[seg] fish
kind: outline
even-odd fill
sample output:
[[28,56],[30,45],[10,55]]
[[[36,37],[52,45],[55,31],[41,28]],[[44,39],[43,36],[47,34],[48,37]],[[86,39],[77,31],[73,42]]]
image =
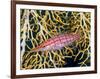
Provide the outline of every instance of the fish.
[[80,34],[70,33],[63,33],[65,34],[60,34],[48,39],[36,47],[31,50],[31,51],[35,52],[44,51],[52,51],[53,49],[53,51],[61,49],[65,46],[67,46],[71,44],[75,41],[80,39]]

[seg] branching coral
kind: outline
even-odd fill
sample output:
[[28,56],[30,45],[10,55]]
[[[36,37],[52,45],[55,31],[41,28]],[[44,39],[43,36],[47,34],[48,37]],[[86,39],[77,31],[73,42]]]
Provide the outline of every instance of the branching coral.
[[[20,17],[21,21],[20,20],[21,31],[20,29],[21,37],[20,35],[21,39],[21,69],[36,69],[49,68],[64,67],[68,67],[85,66],[89,66],[90,64],[90,28],[90,20],[91,16],[89,12],[85,12],[61,11],[39,10],[21,9],[21,13]],[[54,51],[49,51],[41,52],[43,51],[37,52],[35,52],[29,51],[33,48],[37,47],[37,46],[45,41],[50,38],[58,34],[65,33],[65,32],[70,33],[80,33],[80,38],[82,38],[78,41],[75,41],[75,42],[68,46],[65,46],[63,49]]]

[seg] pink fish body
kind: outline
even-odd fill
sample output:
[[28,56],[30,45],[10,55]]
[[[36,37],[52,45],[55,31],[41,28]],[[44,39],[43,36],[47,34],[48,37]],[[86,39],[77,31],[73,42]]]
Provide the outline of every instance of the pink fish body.
[[38,46],[35,48],[31,50],[33,51],[37,51],[35,52],[40,51],[47,51],[48,50],[49,51],[54,50],[58,50],[64,47],[64,46],[68,46],[69,45],[73,42],[77,40],[79,40],[80,36],[79,34],[69,33],[70,34],[65,33],[65,34],[58,35],[54,37],[49,39]]

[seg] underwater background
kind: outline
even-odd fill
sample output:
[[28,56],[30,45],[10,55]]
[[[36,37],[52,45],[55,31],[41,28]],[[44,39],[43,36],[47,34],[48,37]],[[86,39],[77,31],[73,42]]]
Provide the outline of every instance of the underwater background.
[[[21,69],[37,69],[50,68],[54,68],[71,67],[77,67],[90,66],[91,54],[90,40],[91,34],[90,32],[91,28],[91,13],[89,12],[84,12],[68,11],[50,10],[44,10],[26,9],[20,9],[20,45],[21,51],[20,49],[21,59]],[[78,40],[72,43],[71,45],[63,47],[64,48],[54,51],[50,51],[42,52],[43,51],[36,52],[32,52],[31,49],[36,47],[40,44],[41,44],[45,41],[54,36],[59,34],[63,34],[64,33],[79,33],[80,35],[80,40]],[[45,55],[45,54],[43,54],[47,52],[48,54],[49,55]]]

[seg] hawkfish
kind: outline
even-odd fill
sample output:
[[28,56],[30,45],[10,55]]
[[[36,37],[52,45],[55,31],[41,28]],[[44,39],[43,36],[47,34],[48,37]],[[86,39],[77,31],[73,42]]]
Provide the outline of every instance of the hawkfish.
[[75,41],[80,39],[80,35],[79,34],[71,33],[63,33],[65,34],[60,34],[55,36],[51,38],[50,38],[39,45],[31,50],[31,51],[35,52],[44,51],[52,51],[53,49],[53,51],[61,49],[65,46],[67,46],[71,44]]

